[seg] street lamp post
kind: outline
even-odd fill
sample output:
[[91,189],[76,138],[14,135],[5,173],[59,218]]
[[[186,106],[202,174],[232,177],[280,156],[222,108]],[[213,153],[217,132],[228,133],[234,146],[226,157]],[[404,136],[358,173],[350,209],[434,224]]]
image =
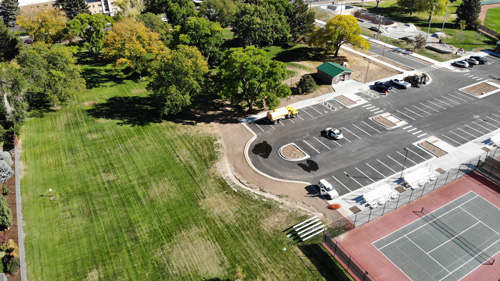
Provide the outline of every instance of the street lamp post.
[[379,39],[379,35],[381,32],[380,30],[381,24],[383,17],[384,16],[380,15],[378,16],[379,22],[377,34],[377,40]]
[[369,65],[371,64],[371,60],[369,60],[367,66],[367,70],[365,75],[365,79],[364,83],[368,82],[367,81],[367,77],[369,70]]
[[450,1],[447,1],[446,11],[445,14],[442,26],[442,28],[441,32],[444,32],[444,27],[447,15],[449,5]]
[[402,166],[402,170],[400,178],[402,179],[403,177],[403,173],[405,169],[405,165],[408,153],[409,150],[405,147],[404,149],[406,152],[404,161]]
[[430,17],[428,29],[426,39],[426,43],[427,43],[430,30],[430,28],[432,20],[434,10],[435,6],[439,5],[438,4],[434,2],[432,4],[432,8],[431,17]]

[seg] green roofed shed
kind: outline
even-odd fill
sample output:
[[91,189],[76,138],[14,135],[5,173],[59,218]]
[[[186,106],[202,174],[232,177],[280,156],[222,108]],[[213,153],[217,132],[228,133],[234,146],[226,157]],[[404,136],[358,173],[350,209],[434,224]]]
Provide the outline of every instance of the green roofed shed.
[[335,84],[341,81],[346,81],[352,79],[352,73],[353,71],[347,68],[336,63],[330,62],[326,62],[317,67],[317,74],[318,78],[326,82],[326,83]]

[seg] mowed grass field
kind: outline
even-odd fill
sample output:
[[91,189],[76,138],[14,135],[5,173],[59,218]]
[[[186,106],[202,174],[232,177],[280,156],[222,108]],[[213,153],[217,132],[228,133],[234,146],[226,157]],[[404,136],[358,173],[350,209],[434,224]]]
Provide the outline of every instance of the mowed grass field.
[[[220,153],[216,138],[205,125],[183,125],[166,121],[132,122],[142,110],[128,113],[126,109],[142,103],[147,112],[148,93],[145,89],[146,84],[126,80],[119,82],[110,82],[82,93],[75,101],[41,118],[27,120],[21,136],[24,171],[21,183],[28,276],[31,280],[235,280],[234,270],[239,266],[246,276],[245,280],[316,280],[322,276],[317,272],[311,272],[291,250],[290,241],[282,231],[305,217],[269,201],[258,199],[241,191],[236,192],[222,179],[215,166]],[[111,100],[119,108],[104,110]],[[57,199],[49,200],[51,187]],[[103,110],[96,113],[95,107]]]
[[488,9],[484,22],[484,24],[485,26],[494,30],[498,33],[500,33],[500,7],[498,8]]

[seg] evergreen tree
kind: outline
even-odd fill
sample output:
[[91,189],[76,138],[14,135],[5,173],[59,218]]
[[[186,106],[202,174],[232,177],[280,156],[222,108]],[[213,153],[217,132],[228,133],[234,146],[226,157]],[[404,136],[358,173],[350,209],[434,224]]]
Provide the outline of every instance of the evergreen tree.
[[60,7],[66,14],[69,19],[72,19],[78,15],[84,13],[90,14],[90,12],[87,4],[85,0],[56,0],[56,5]]
[[478,24],[479,14],[481,10],[481,1],[479,0],[464,0],[459,6],[456,11],[457,15],[456,23],[458,24],[461,20],[465,20],[467,29],[471,29],[474,30],[478,28],[479,22]]
[[3,22],[0,18],[0,62],[5,61],[9,61],[15,57],[19,52],[18,40],[14,34],[14,33],[10,32],[10,31],[6,25],[5,26]]
[[18,11],[18,4],[19,6],[18,0],[3,0],[2,3],[2,15],[5,25],[10,26],[14,26],[15,24],[16,19],[16,15]]
[[0,196],[0,229],[4,230],[9,228],[12,224],[13,221],[11,209],[9,207],[5,198],[6,197]]

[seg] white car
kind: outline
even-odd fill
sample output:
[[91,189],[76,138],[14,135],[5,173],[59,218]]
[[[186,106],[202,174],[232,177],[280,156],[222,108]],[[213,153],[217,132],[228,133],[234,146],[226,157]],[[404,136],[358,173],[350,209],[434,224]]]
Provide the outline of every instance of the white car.
[[397,79],[392,79],[390,80],[395,86],[406,89],[410,87],[411,85],[410,83],[403,80]]
[[475,59],[471,57],[465,60],[465,61],[472,65],[478,65],[479,63],[480,62]]
[[455,60],[454,65],[461,67],[467,68],[469,65],[466,61],[456,61]]
[[324,179],[320,179],[317,185],[317,187],[321,196],[325,196],[328,198],[327,199],[331,200],[338,197],[339,195],[338,193],[332,185]]
[[343,138],[343,134],[342,134],[341,130],[339,130],[335,128],[327,128],[320,133],[327,138],[331,139],[338,140]]

